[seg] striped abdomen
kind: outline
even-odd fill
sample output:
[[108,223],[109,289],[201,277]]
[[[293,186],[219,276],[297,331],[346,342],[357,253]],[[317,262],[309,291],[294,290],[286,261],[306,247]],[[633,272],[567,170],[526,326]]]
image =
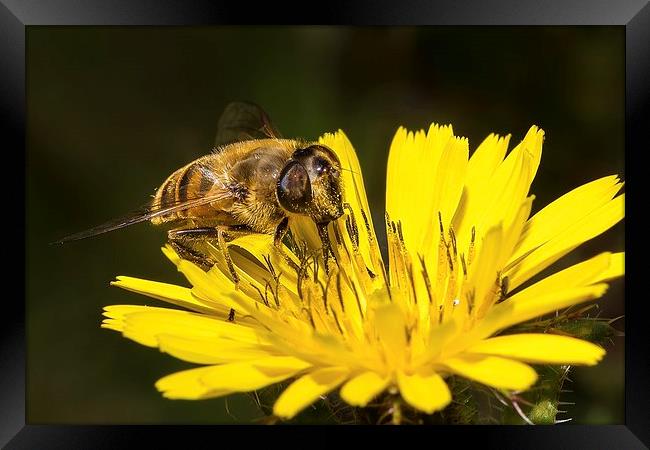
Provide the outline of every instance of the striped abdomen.
[[[189,164],[179,169],[169,176],[157,191],[152,204],[152,209],[157,210],[183,205],[208,196],[219,196],[219,190],[223,190],[223,183],[220,183],[216,175],[207,165],[204,157]],[[174,220],[193,218],[199,219],[209,217],[219,213],[209,203],[203,205],[185,208],[153,218],[151,223],[158,224]]]

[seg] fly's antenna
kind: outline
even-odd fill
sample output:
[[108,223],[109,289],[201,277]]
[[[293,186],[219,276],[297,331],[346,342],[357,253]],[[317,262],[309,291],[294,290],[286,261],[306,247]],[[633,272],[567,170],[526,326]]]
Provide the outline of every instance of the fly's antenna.
[[341,170],[348,171],[356,175],[359,175],[359,173],[354,171],[350,169],[341,167]]

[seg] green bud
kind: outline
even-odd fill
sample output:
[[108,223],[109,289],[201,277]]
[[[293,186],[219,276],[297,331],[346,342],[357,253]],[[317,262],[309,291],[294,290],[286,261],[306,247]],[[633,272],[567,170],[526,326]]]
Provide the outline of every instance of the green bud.
[[547,399],[544,399],[539,402],[533,406],[529,414],[529,419],[535,424],[546,425],[550,425],[555,423],[556,417],[558,411],[555,402]]
[[597,319],[583,318],[570,320],[555,325],[555,329],[563,332],[577,338],[586,340],[603,345],[619,332],[606,321]]

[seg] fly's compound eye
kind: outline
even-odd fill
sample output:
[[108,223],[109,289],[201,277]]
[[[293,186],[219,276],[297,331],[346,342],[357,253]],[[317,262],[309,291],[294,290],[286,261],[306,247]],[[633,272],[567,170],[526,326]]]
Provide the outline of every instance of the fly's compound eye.
[[307,212],[312,201],[312,189],[308,173],[304,167],[296,161],[290,161],[281,172],[277,186],[277,197],[280,205],[289,212],[303,214]]
[[332,168],[331,164],[324,158],[316,156],[312,160],[313,170],[319,175],[323,175],[331,172]]
[[302,149],[297,150],[292,154],[292,159],[300,162],[307,171],[312,182],[321,177],[325,176],[335,178],[339,178],[339,168],[340,164],[338,158],[334,152],[325,146],[318,144],[314,144]]

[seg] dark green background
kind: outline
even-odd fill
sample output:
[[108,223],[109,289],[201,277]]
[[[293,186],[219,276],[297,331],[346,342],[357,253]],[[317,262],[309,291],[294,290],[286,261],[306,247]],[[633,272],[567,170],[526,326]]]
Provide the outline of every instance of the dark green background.
[[[115,276],[123,274],[170,282],[184,281],[158,250],[165,240],[164,231],[145,224],[89,240],[51,247],[48,242],[123,214],[145,203],[170,172],[211,150],[217,118],[227,101],[249,99],[264,106],[286,137],[315,138],[323,132],[344,128],[359,154],[376,225],[382,223],[387,153],[392,136],[400,124],[415,130],[432,122],[452,123],[456,134],[469,137],[471,150],[490,132],[512,133],[515,145],[533,123],[547,131],[542,162],[531,192],[535,193],[534,211],[576,186],[607,174],[623,174],[624,136],[624,29],[620,27],[544,27],[338,28],[330,27],[188,28],[28,27],[27,242],[27,333],[28,355],[27,403],[29,423],[208,423],[245,422],[260,415],[246,395],[230,397],[228,415],[223,399],[190,402],[164,400],[152,385],[159,377],[191,366],[99,328],[103,305],[160,303],[107,285]],[[564,400],[576,402],[563,417],[573,417],[577,423],[623,423],[623,338],[618,337],[600,366],[574,370]],[[622,223],[561,261],[556,268],[590,257],[603,250],[624,250]],[[623,282],[619,279],[600,302],[604,318],[623,314]]]

